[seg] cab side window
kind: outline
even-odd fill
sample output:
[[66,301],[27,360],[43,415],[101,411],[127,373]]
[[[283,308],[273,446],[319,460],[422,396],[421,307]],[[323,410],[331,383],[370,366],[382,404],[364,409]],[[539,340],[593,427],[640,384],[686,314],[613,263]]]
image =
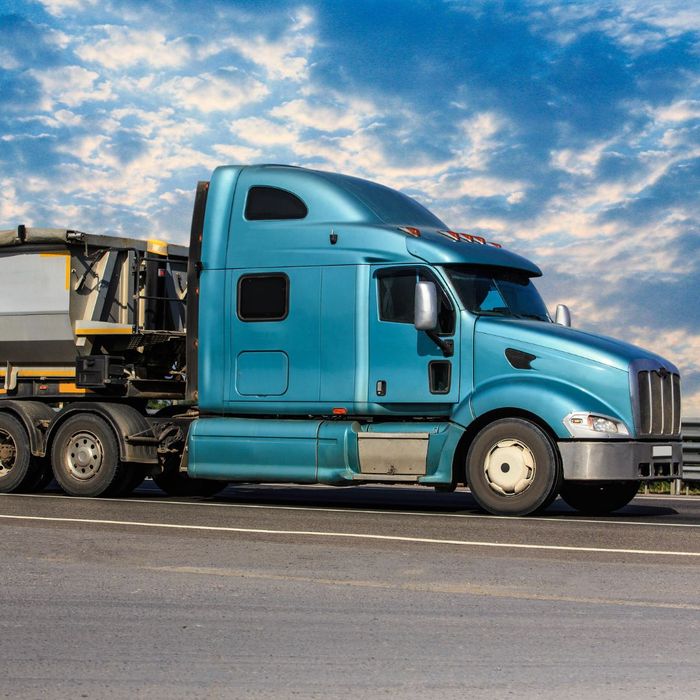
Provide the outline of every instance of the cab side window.
[[431,281],[436,285],[438,296],[438,327],[437,332],[442,335],[450,335],[454,333],[455,325],[455,313],[453,307],[442,286],[430,272],[423,269],[402,268],[388,270],[379,272],[377,278],[378,287],[379,319],[383,321],[414,324],[415,288],[417,281]]
[[263,186],[254,186],[248,191],[244,215],[247,220],[282,220],[303,219],[308,215],[308,209],[302,200],[292,193],[279,188]]

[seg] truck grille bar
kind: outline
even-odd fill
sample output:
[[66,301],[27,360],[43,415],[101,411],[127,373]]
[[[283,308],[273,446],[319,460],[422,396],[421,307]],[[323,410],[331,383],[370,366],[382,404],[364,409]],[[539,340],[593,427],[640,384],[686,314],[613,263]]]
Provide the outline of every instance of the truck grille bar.
[[680,378],[678,374],[669,372],[662,368],[657,370],[641,370],[637,374],[638,424],[637,428],[639,435],[658,436],[680,435],[681,415],[681,403]]

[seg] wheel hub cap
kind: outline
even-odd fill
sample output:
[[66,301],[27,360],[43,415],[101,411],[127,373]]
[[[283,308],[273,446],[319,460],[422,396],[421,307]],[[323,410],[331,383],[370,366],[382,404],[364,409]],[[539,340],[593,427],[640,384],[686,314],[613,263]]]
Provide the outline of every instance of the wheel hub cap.
[[510,439],[498,441],[489,451],[484,462],[484,470],[487,481],[492,489],[500,494],[507,495],[515,495],[523,492],[531,485],[535,477],[536,465],[533,453],[527,446],[518,440]]
[[66,450],[66,463],[72,476],[77,479],[82,480],[86,480],[95,476],[102,466],[104,455],[103,448],[100,441],[93,434],[86,432],[82,432],[75,435],[69,440]]
[[0,476],[4,476],[9,473],[14,465],[16,452],[16,448],[13,438],[5,431],[0,431]]

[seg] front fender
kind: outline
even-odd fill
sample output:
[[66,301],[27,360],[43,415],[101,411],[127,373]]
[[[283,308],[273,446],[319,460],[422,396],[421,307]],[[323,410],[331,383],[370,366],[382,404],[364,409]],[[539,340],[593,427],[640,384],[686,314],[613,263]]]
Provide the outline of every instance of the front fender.
[[500,377],[479,385],[469,399],[459,406],[452,420],[466,427],[472,419],[493,411],[507,409],[515,409],[533,414],[541,418],[557,436],[563,439],[571,437],[563,422],[564,416],[575,411],[584,411],[598,413],[615,418],[621,421],[631,430],[628,419],[609,403],[577,386],[558,379],[534,375],[520,376]]

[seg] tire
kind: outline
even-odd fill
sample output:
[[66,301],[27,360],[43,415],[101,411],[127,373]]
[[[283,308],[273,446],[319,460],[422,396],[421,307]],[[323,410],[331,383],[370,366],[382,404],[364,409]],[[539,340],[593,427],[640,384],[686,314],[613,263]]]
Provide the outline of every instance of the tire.
[[496,421],[482,429],[471,443],[467,456],[466,472],[468,484],[475,499],[481,508],[495,515],[522,516],[534,513],[547,507],[556,497],[562,482],[562,472],[557,451],[548,436],[535,424],[519,418],[510,418]]
[[104,419],[93,414],[83,413],[68,418],[58,429],[52,443],[51,454],[53,474],[60,487],[69,495],[94,497],[101,496],[112,496],[125,484],[129,474],[129,466],[120,461],[117,440],[111,428]]
[[586,515],[604,515],[620,509],[629,503],[637,493],[640,483],[639,481],[602,482],[588,481],[583,482],[565,481],[560,492],[560,496],[569,506]]
[[35,477],[31,486],[27,486],[27,492],[34,493],[38,493],[44,490],[54,479],[53,473],[51,469],[49,458],[41,458],[33,457],[38,462]]
[[130,494],[145,480],[147,467],[141,464],[135,463],[123,464],[123,472],[121,477],[113,485],[110,489],[110,497],[124,497]]
[[0,413],[0,493],[25,492],[32,491],[38,483],[42,474],[42,464],[40,459],[35,457],[31,454],[28,435],[20,421],[8,414]]
[[223,490],[227,487],[228,482],[215,480],[191,478],[184,473],[177,471],[169,471],[152,477],[157,486],[169,496],[183,496],[206,497],[215,495]]

